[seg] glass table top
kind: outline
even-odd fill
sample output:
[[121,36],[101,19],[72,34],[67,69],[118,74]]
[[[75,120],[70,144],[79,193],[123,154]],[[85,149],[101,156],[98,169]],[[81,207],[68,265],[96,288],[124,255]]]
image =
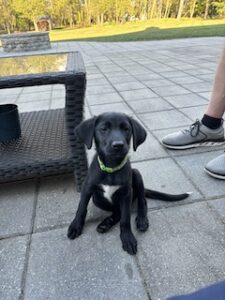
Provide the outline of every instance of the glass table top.
[[35,74],[53,72],[61,72],[66,70],[67,60],[68,53],[62,54],[54,54],[44,55],[24,56],[18,57],[0,58],[0,77],[3,76],[24,75],[31,74]]

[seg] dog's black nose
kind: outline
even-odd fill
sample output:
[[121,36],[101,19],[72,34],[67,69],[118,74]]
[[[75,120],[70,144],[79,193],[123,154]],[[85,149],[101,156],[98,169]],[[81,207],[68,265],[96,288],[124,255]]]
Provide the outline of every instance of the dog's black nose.
[[113,141],[112,144],[112,148],[116,150],[121,150],[123,148],[124,144],[124,142],[122,141]]

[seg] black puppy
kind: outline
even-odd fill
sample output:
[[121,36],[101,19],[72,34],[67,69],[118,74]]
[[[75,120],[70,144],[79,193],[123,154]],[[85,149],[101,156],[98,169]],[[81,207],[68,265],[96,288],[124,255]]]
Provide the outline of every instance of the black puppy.
[[144,188],[142,177],[138,170],[132,169],[127,155],[129,150],[131,138],[133,136],[133,148],[135,152],[137,147],[145,141],[146,137],[146,130],[135,120],[122,113],[105,113],[83,122],[75,128],[75,133],[81,141],[85,143],[88,149],[91,149],[93,138],[96,145],[96,154],[91,164],[81,190],[81,198],[76,215],[69,227],[67,236],[71,239],[77,238],[81,234],[84,225],[89,201],[91,196],[95,205],[103,210],[110,211],[111,215],[103,220],[97,227],[97,231],[101,233],[105,233],[114,225],[120,221],[121,238],[123,249],[130,254],[136,254],[137,250],[137,242],[131,230],[131,226],[130,222],[131,212],[130,208],[132,201],[137,200],[137,210],[136,225],[138,230],[143,232],[147,230],[149,226],[147,215],[147,206],[145,197],[159,199],[169,201],[177,201],[188,197],[188,193],[176,195],[172,195],[150,190]]

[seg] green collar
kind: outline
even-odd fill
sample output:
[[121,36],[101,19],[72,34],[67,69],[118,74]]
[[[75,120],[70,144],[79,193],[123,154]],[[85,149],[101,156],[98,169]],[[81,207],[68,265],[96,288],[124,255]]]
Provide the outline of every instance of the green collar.
[[127,163],[128,159],[128,156],[125,156],[125,157],[122,161],[118,166],[112,168],[110,167],[105,166],[104,164],[99,157],[98,155],[97,159],[98,159],[99,166],[101,170],[107,173],[111,173],[110,174],[115,172],[118,171],[123,168],[123,166]]

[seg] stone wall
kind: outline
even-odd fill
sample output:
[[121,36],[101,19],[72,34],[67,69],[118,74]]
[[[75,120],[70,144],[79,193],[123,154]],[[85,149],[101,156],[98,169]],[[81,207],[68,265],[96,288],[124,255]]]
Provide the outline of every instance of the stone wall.
[[3,50],[6,52],[15,52],[28,51],[43,50],[51,48],[50,42],[49,39],[49,32],[28,32],[24,33],[21,33],[2,35],[0,37],[2,44]]

